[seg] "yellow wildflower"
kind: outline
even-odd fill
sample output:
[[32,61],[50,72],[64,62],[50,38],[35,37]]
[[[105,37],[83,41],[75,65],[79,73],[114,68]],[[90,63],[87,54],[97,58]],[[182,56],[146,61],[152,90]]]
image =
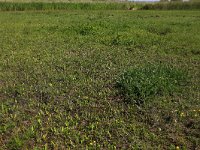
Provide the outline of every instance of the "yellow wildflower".
[[88,99],[90,97],[86,96],[83,96],[83,99]]
[[97,141],[94,141],[90,142],[90,145],[94,145],[96,142]]
[[179,115],[182,117],[186,116],[185,115],[183,112]]
[[180,147],[178,146],[176,146],[176,150],[180,150]]

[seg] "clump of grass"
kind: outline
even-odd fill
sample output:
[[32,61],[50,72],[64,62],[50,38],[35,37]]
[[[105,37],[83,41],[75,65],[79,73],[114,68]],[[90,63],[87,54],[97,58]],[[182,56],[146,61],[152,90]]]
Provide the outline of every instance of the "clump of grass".
[[123,94],[128,102],[134,102],[138,104],[144,103],[145,100],[150,97],[159,96],[170,95],[180,90],[181,86],[185,84],[187,81],[187,75],[186,71],[178,69],[175,68],[167,65],[160,64],[158,65],[147,65],[143,67],[136,68],[125,71],[120,77],[117,82],[117,86],[122,94]]
[[121,34],[117,34],[117,36],[116,36],[111,40],[110,44],[113,45],[114,45],[129,46],[134,43],[134,41],[132,37],[127,35],[128,34],[123,34],[125,33]]
[[95,27],[94,27],[91,25],[85,24],[87,25],[83,24],[81,25],[73,28],[73,30],[74,30],[79,34],[84,36],[85,35],[89,35],[94,33],[95,31]]
[[16,137],[14,138],[12,138],[9,142],[8,144],[10,148],[14,150],[18,150],[18,149],[22,148],[23,142],[20,138]]

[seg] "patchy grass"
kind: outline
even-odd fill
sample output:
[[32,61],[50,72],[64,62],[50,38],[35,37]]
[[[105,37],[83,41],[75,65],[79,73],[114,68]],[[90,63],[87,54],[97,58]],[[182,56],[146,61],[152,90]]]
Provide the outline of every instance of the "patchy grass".
[[[0,140],[0,149],[64,149],[68,148],[75,149],[176,149],[177,145],[181,149],[200,149],[199,127],[200,123],[199,83],[200,79],[199,68],[200,58],[199,54],[200,48],[200,16],[198,11],[139,11],[117,10],[74,10],[70,11],[10,11],[0,12]],[[154,94],[149,95],[143,106],[124,103],[123,98],[115,87],[116,80],[127,70],[142,74],[145,78],[150,75],[152,86],[155,79],[159,84],[153,87],[166,87],[162,96],[156,96],[157,90],[152,89]],[[156,77],[164,77],[166,84],[153,77],[152,69],[157,71]],[[185,69],[190,76],[188,85],[181,71]],[[175,83],[175,79],[179,80],[181,76],[181,87]],[[159,63],[167,65],[159,68]],[[145,86],[142,91],[149,92]],[[141,78],[137,76],[139,80],[133,81],[137,83]],[[144,64],[152,64],[153,66],[148,66]],[[150,85],[144,81],[144,85]]]
[[138,104],[144,103],[147,98],[151,97],[151,99],[156,97],[154,96],[164,96],[171,95],[175,93],[185,86],[187,83],[187,78],[188,78],[187,74],[183,71],[166,65],[160,64],[156,65],[151,65],[143,66],[139,68],[130,69],[122,74],[118,80],[117,82],[117,86],[119,89],[120,93],[126,97],[127,102],[133,103],[140,103]]

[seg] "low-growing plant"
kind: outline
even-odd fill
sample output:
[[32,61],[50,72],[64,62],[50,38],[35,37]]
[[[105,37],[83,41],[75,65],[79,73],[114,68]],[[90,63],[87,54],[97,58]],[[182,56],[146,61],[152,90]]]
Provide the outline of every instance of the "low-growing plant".
[[186,71],[172,67],[172,66],[161,64],[157,65],[147,65],[142,67],[130,69],[126,71],[121,75],[117,81],[117,86],[119,89],[120,93],[124,95],[126,100],[131,103],[134,102],[138,104],[144,103],[145,100],[150,97],[159,96],[170,95],[174,93],[175,92],[179,91],[182,85],[186,84],[187,80],[187,75]]
[[15,138],[10,139],[9,144],[8,142],[9,147],[13,150],[17,150],[20,149],[23,145],[23,141],[18,137],[13,137]]
[[80,26],[77,26],[79,27],[74,30],[79,34],[84,36],[85,35],[93,34],[95,31],[94,32],[94,27],[90,25],[84,25]]
[[128,46],[134,43],[133,38],[125,34],[119,34],[113,38],[110,43],[111,45],[115,45]]

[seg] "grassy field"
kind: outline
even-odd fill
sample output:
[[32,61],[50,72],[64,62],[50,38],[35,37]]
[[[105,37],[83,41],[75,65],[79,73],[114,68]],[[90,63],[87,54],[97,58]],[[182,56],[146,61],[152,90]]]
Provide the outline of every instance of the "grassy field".
[[73,10],[69,11],[14,11],[0,12],[0,150],[9,149],[13,150],[20,149],[60,149],[152,149],[200,149],[200,105],[199,101],[200,79],[200,11],[146,11],[110,10]]

